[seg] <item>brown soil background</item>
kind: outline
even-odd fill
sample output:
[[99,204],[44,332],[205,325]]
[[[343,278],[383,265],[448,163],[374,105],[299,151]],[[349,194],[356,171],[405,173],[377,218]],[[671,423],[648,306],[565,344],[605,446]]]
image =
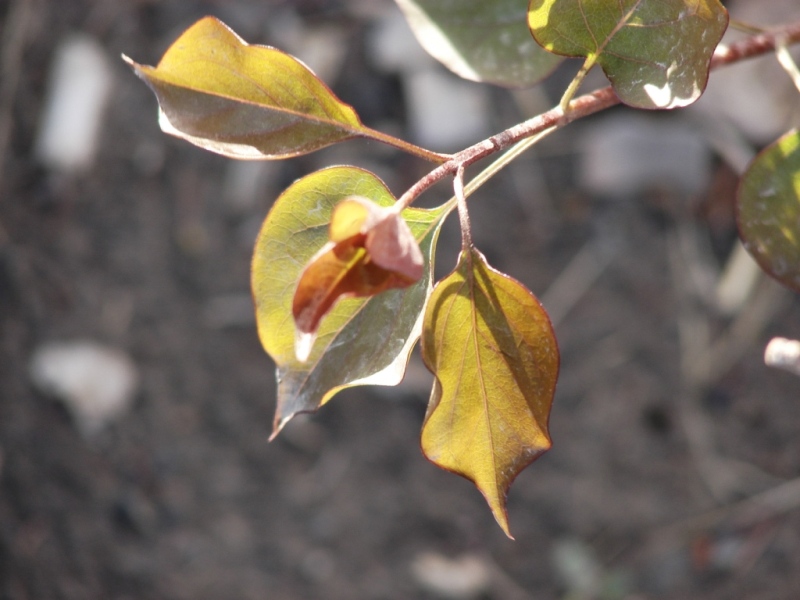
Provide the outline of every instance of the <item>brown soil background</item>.
[[[542,294],[586,244],[597,238],[618,240],[621,249],[557,326],[562,355],[561,378],[551,420],[555,448],[517,478],[508,502],[514,542],[505,539],[478,493],[469,484],[426,463],[417,446],[430,378],[415,357],[409,379],[399,389],[349,389],[313,417],[297,419],[276,442],[267,443],[275,402],[273,369],[246,314],[224,312],[218,299],[247,297],[252,240],[274,197],[295,178],[327,164],[350,162],[377,170],[398,194],[426,170],[418,161],[362,142],[272,166],[255,205],[243,208],[224,200],[229,161],[162,135],[157,124],[155,99],[119,59],[113,63],[115,82],[96,164],[88,173],[71,177],[48,172],[31,157],[51,62],[58,41],[79,30],[97,38],[114,61],[122,52],[151,65],[183,29],[205,14],[216,14],[249,40],[270,43],[265,33],[276,11],[292,8],[308,27],[336,27],[347,33],[346,62],[332,86],[371,125],[403,133],[405,110],[400,79],[375,72],[366,59],[365,39],[384,2],[294,1],[32,0],[27,26],[14,41],[7,19],[25,0],[0,1],[4,78],[18,78],[0,104],[0,122],[11,125],[0,169],[0,600],[422,599],[439,597],[415,575],[421,555],[471,556],[492,574],[479,599],[562,598],[578,583],[560,575],[553,558],[568,539],[591,554],[601,575],[587,598],[787,599],[800,597],[800,510],[800,407],[797,378],[763,366],[762,348],[773,335],[800,338],[800,306],[792,297],[760,288],[768,317],[759,317],[752,303],[732,319],[717,316],[685,284],[697,256],[718,271],[735,235],[729,204],[736,179],[721,162],[714,163],[710,186],[699,198],[678,198],[659,190],[621,201],[596,199],[575,185],[575,149],[580,145],[580,125],[549,140],[480,193],[473,212],[476,242],[493,264]],[[83,439],[60,403],[34,390],[27,375],[29,356],[42,341],[93,338],[129,352],[141,371],[142,385],[132,410],[94,439]],[[734,355],[704,387],[692,384],[687,365],[710,356],[681,342],[680,325],[708,329]],[[524,117],[507,92],[493,89],[492,129],[500,130]],[[454,260],[459,235],[451,223],[443,234],[438,267],[443,275]],[[756,324],[741,337],[725,337],[740,315],[751,315]],[[749,499],[772,490],[773,505],[759,512]]]

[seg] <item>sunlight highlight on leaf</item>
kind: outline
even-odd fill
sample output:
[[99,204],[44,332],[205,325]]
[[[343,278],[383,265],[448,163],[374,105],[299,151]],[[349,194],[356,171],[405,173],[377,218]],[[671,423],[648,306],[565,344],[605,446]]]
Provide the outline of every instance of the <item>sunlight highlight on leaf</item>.
[[264,347],[277,364],[278,397],[273,436],[297,413],[315,410],[343,388],[358,385],[395,385],[401,381],[409,354],[420,334],[422,311],[431,287],[431,261],[440,226],[451,206],[432,210],[408,209],[401,214],[419,245],[425,260],[422,277],[409,288],[390,290],[371,298],[351,298],[338,302],[321,322],[316,339],[304,363],[295,356],[295,341],[298,334],[292,315],[292,301],[300,275],[310,260],[329,240],[329,227],[334,209],[343,199],[354,196],[365,197],[383,207],[393,206],[395,199],[382,181],[373,174],[355,167],[332,167],[314,173],[297,181],[278,198],[266,219],[257,240],[252,263],[252,282],[259,336]]
[[711,58],[728,25],[728,13],[718,0],[621,0],[614,2],[603,0],[531,0],[528,17],[528,23],[536,41],[550,51],[564,56],[581,57],[600,64],[622,102],[638,108],[661,109],[686,106],[699,98],[706,86]]
[[745,247],[754,257],[764,270],[788,287],[800,292],[800,132],[793,130],[768,147],[757,156],[742,178],[737,195],[737,217],[740,233]]
[[547,314],[535,296],[517,281],[491,268],[480,253],[474,249],[462,254],[455,271],[436,285],[426,309],[422,347],[424,361],[436,378],[422,433],[422,448],[427,458],[439,466],[473,481],[486,499],[499,525],[510,538],[506,507],[507,491],[518,474],[551,446],[548,423],[559,367],[559,355],[555,337]]

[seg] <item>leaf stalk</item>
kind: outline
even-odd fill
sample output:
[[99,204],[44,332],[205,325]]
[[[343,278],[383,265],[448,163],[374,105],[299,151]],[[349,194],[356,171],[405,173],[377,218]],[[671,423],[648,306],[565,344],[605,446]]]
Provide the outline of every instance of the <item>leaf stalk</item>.
[[596,63],[597,55],[594,54],[587,57],[580,69],[568,86],[559,104],[560,108],[566,113],[569,108],[569,104],[576,94],[578,89],[583,82],[588,73]]
[[465,254],[469,252],[473,246],[471,234],[471,226],[464,187],[464,166],[460,165],[454,178],[454,192],[457,203],[460,224],[462,237],[462,249]]
[[438,153],[424,148],[382,132],[369,128],[364,128],[363,137],[376,140],[428,161],[440,164],[444,163],[452,159],[454,155]]

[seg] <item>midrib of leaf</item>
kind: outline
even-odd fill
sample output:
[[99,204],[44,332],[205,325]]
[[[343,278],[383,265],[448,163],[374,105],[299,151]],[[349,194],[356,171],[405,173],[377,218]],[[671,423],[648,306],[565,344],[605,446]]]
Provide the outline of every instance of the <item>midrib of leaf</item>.
[[595,43],[597,47],[596,54],[598,56],[603,53],[610,42],[628,23],[631,18],[640,5],[643,0],[637,0],[628,12],[622,16],[612,30],[603,41],[603,43],[598,45],[594,33],[591,28],[584,8],[584,4],[583,0],[579,0],[579,5],[583,19],[587,29]]
[[[355,127],[348,123],[336,120],[329,112],[324,103],[320,103],[325,111],[327,118],[311,113],[303,113],[296,110],[261,103],[236,97],[218,92],[214,92],[180,82],[168,81],[159,73],[158,78],[161,82],[198,93],[229,101],[236,104],[249,106],[267,112],[271,112],[296,118],[295,122],[288,124],[285,128],[292,127],[297,121],[311,121],[323,125],[334,127],[356,135],[363,135],[371,130],[363,126]],[[258,89],[275,102],[275,98],[260,87]],[[256,84],[250,78],[240,77],[244,80]],[[280,131],[281,129],[276,128],[269,131]],[[318,95],[313,97],[318,100]]]
[[468,277],[472,309],[471,313],[473,322],[473,343],[476,356],[477,372],[481,387],[481,396],[484,420],[491,451],[492,463],[492,478],[494,482],[494,492],[498,500],[502,497],[502,491],[498,484],[498,472],[497,455],[495,451],[495,442],[492,427],[491,413],[488,395],[486,388],[480,346],[478,339],[479,335],[477,312],[477,305],[475,297],[475,289],[476,283],[475,270],[472,253],[472,248],[468,253]]

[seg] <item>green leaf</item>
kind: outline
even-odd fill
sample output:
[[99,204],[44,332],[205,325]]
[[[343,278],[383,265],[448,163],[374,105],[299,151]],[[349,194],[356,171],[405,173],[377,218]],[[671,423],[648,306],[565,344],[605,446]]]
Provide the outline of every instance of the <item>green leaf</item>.
[[506,496],[511,483],[522,470],[551,446],[548,423],[559,367],[559,355],[554,333],[547,314],[536,298],[520,283],[490,267],[480,253],[474,249],[463,253],[455,270],[435,287],[426,309],[422,345],[423,359],[436,378],[422,433],[422,448],[427,458],[439,466],[473,481],[486,499],[499,525],[510,536],[506,510]]
[[740,233],[745,247],[755,258],[762,268],[786,286],[800,293],[800,132],[793,130],[762,151],[751,164],[741,180],[737,196],[737,216]]
[[278,198],[266,219],[256,242],[252,266],[252,287],[255,301],[259,336],[265,349],[277,364],[278,398],[273,437],[296,413],[316,410],[342,388],[358,385],[396,385],[402,379],[410,352],[420,333],[422,311],[431,288],[431,262],[440,225],[453,206],[448,205],[432,210],[406,209],[402,215],[418,242],[425,258],[424,273],[420,280],[408,288],[391,290],[371,298],[353,298],[340,301],[321,322],[315,342],[306,361],[300,362],[295,355],[296,326],[292,317],[292,301],[300,275],[312,257],[328,242],[329,226],[334,208],[341,200],[351,196],[365,197],[382,206],[391,206],[396,201],[383,182],[373,174],[354,167],[340,166],[322,170],[298,180]]
[[526,0],[461,0],[457,2],[443,2],[439,0],[396,0],[418,40],[425,50],[459,76],[471,80],[513,87],[532,85],[545,78],[562,59],[544,51],[533,39],[526,24]]
[[125,57],[137,74],[152,88],[160,104],[160,123],[163,130],[208,150],[234,158],[253,159],[276,159],[304,154],[344,140],[369,133],[351,107],[341,102],[322,81],[297,59],[274,48],[247,44],[218,19],[207,17],[194,24],[169,48],[156,68],[137,64]]
[[623,104],[646,109],[685,107],[699,98],[706,86],[711,57],[727,27],[728,13],[718,0],[537,0],[531,0],[528,17],[530,27],[536,41],[551,52],[572,57],[585,57],[592,63],[599,62]]

